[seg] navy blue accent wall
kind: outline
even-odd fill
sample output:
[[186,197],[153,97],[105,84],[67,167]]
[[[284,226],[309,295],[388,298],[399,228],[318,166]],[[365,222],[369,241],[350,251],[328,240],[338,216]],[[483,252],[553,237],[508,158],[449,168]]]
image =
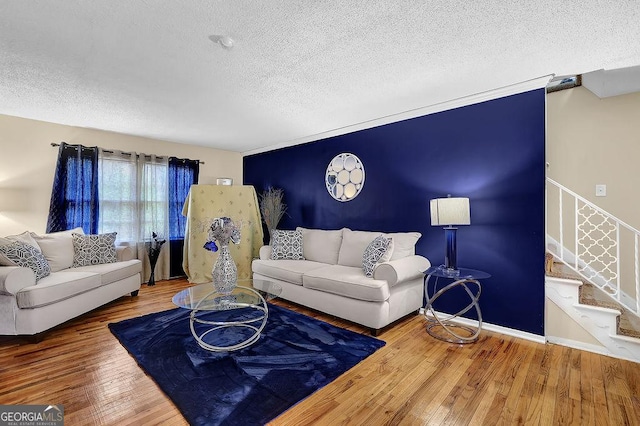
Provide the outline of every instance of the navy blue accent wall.
[[[436,265],[444,263],[445,243],[443,229],[430,226],[429,200],[448,195],[470,197],[471,225],[458,227],[458,266],[488,271],[493,277],[484,281],[480,301],[484,321],[540,335],[544,335],[544,250],[545,120],[545,90],[532,91],[304,144],[244,157],[244,184],[254,185],[258,193],[270,186],[284,189],[288,213],[280,224],[280,229],[294,229],[297,225],[311,228],[367,230],[388,232],[417,231],[423,233],[415,250]],[[366,176],[363,190],[354,200],[344,203],[334,200],[325,189],[324,177],[327,166],[333,157],[342,152],[353,152],[363,161]],[[453,293],[436,305],[439,311],[454,312],[467,305],[468,295],[461,293]],[[464,315],[476,319],[474,311]]]

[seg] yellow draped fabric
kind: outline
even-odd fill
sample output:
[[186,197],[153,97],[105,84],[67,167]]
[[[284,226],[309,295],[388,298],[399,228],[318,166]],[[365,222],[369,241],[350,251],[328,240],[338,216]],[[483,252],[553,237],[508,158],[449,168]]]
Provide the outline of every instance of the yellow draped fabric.
[[251,270],[251,263],[253,259],[259,256],[259,250],[263,243],[263,232],[257,196],[253,186],[192,185],[184,205],[182,214],[188,218],[185,233],[183,268],[190,283],[203,283],[212,281],[212,269],[219,252],[212,252],[202,248],[207,240],[208,231],[213,219],[226,216],[232,219],[241,232],[241,240],[240,244],[229,243],[229,250],[238,268],[238,279],[250,279],[252,275]]

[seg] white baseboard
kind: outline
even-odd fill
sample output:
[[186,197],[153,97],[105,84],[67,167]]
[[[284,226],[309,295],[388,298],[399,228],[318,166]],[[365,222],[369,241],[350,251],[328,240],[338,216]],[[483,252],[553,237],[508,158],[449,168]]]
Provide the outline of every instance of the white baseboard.
[[[546,343],[546,340],[544,336],[534,334],[515,329],[510,328],[489,323],[483,321],[482,328],[484,330],[498,333],[531,341],[538,343]],[[467,326],[474,327],[478,327],[478,321],[460,317],[450,321],[452,322],[461,324]],[[436,314],[441,317],[447,317],[449,314],[436,311]],[[424,316],[424,308],[420,308],[420,313]]]

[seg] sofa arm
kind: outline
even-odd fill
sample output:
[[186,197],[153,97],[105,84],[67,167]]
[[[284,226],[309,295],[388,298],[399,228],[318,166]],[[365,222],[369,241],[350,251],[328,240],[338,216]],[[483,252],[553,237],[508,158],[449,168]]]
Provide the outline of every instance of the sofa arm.
[[424,271],[431,266],[430,261],[424,257],[419,255],[413,255],[380,264],[374,270],[373,279],[386,280],[389,286],[393,286],[399,283],[416,278],[422,275],[422,271]]
[[265,245],[260,248],[259,255],[261,260],[266,260],[271,259],[271,254],[272,250],[270,245]]
[[116,247],[116,256],[118,261],[123,261],[132,260],[136,258],[132,247],[127,245],[121,245]]
[[36,284],[35,273],[30,268],[14,266],[0,266],[0,294],[10,295],[14,295],[22,289]]

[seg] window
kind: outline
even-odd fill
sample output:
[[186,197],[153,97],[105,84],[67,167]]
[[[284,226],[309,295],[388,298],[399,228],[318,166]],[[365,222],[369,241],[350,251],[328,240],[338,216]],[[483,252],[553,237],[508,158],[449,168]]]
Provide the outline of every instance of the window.
[[168,235],[168,216],[169,204],[168,181],[168,164],[166,158],[142,155],[138,156],[115,152],[101,152],[98,171],[99,191],[99,232],[103,233],[117,230],[117,242],[132,242],[149,241],[153,231],[164,236]]
[[87,234],[117,232],[117,242],[137,246],[138,258],[146,258],[144,243],[150,241],[153,231],[163,238],[172,240],[169,248],[172,276],[182,275],[182,243],[187,219],[182,215],[182,209],[191,185],[198,183],[199,161],[107,150],[63,143],[61,143],[52,193],[47,232],[61,231],[81,226]]

